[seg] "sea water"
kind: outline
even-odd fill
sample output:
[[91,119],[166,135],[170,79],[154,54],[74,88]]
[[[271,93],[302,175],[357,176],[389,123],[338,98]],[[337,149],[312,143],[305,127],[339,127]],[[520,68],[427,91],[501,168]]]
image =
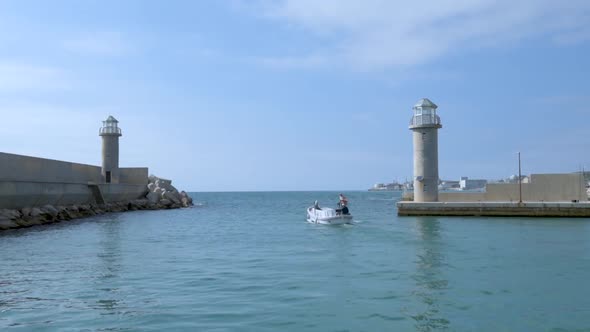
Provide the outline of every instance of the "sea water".
[[305,223],[305,208],[317,200],[324,206],[335,207],[338,192],[258,192],[254,193],[192,193],[198,206],[188,209],[118,213],[0,233],[0,330],[5,331],[442,331],[590,331],[590,219],[446,217],[397,217],[395,205],[401,194],[393,192],[346,192],[355,223],[341,227]]

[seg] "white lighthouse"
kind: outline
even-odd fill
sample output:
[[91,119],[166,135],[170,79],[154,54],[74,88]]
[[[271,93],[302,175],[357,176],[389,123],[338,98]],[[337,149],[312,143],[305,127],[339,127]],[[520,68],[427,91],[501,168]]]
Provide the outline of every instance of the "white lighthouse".
[[442,127],[440,119],[436,112],[437,106],[427,98],[423,98],[416,103],[413,108],[413,116],[410,123],[409,129],[413,131],[414,165],[413,164],[414,176],[414,202],[434,202],[438,201],[438,183],[439,179],[438,168],[438,129]]
[[118,121],[113,116],[109,116],[107,120],[103,121],[103,126],[99,129],[99,134],[102,138],[102,174],[103,178],[106,183],[119,183],[119,138],[122,134],[121,130],[118,126]]

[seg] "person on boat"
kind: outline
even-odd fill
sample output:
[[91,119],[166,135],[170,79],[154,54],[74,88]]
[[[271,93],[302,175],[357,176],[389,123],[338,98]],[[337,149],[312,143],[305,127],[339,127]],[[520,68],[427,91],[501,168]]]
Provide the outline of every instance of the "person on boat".
[[342,206],[341,208],[336,210],[337,214],[344,215],[348,215],[350,214],[349,210],[347,206]]
[[344,207],[347,206],[348,202],[347,198],[341,193],[339,195],[339,205],[340,207]]
[[339,194],[339,204],[338,202],[339,209],[336,210],[337,214],[348,215],[349,213],[348,205],[348,201],[346,197],[342,194]]
[[314,205],[314,207],[313,205],[314,209],[318,210],[322,210],[321,209],[317,200],[315,200]]

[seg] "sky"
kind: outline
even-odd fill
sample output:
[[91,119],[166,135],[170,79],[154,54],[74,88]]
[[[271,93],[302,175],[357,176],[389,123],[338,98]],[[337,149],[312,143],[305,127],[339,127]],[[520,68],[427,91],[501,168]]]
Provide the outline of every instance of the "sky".
[[119,120],[123,133],[119,143],[121,167],[149,166],[151,174],[171,179],[180,190],[203,191],[364,190],[377,183],[412,179],[412,138],[408,126],[414,104],[424,96],[436,103],[444,127],[439,130],[439,171],[442,179],[476,178],[499,179],[518,173],[517,153],[521,151],[523,174],[569,172],[590,168],[590,1],[508,0],[405,1],[383,0],[325,0],[79,1],[1,1],[0,6],[0,114],[4,121],[0,130],[0,151],[96,165],[101,165],[101,142],[97,130],[110,114]]

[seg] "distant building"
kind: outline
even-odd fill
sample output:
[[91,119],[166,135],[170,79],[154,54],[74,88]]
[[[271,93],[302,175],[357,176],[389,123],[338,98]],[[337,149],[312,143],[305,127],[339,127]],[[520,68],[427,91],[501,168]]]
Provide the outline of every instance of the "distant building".
[[462,190],[470,190],[481,189],[485,188],[488,182],[487,180],[481,179],[468,179],[468,177],[461,177],[459,183],[459,188]]
[[383,183],[377,183],[376,185],[375,183],[372,189],[375,190],[379,190],[386,187],[385,186]]
[[522,184],[517,183],[487,183],[484,190],[480,192],[448,192],[440,193],[440,202],[505,202],[518,201],[522,198],[523,201],[536,202],[558,202],[587,201],[586,189],[582,178],[580,174],[570,173],[562,174],[532,174],[527,177],[527,182],[522,181]]
[[[512,175],[507,179],[502,182],[511,183],[519,183],[519,179],[518,175]],[[522,175],[520,178],[521,182],[524,183],[529,183],[530,181],[529,177],[525,175]]]
[[441,180],[440,184],[439,185],[439,190],[449,190],[460,189],[460,181],[445,180]]
[[396,182],[386,184],[382,183],[378,183],[373,186],[369,191],[399,191],[404,189],[404,185]]

